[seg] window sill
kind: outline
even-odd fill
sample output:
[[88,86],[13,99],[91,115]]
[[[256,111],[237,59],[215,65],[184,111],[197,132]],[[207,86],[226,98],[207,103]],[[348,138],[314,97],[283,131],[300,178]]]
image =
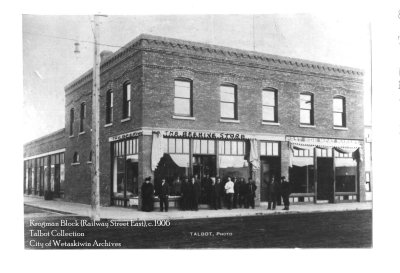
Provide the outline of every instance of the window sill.
[[272,122],[262,121],[262,124],[265,125],[280,126],[280,123],[278,122]]
[[71,163],[71,167],[72,166],[80,165],[80,162],[76,162],[78,163]]
[[172,118],[175,119],[190,120],[196,120],[196,119],[195,117],[185,116],[181,116],[173,115]]
[[348,130],[348,128],[346,127],[338,127],[334,126],[333,129],[338,130]]
[[123,120],[122,118],[121,123],[126,122],[131,120],[131,118],[129,117],[124,119]]
[[108,123],[110,124],[105,124],[104,127],[109,127],[113,125],[113,123]]
[[83,132],[79,132],[78,136],[79,135],[82,135],[86,133],[84,130]]
[[74,135],[70,135],[69,138],[74,138],[75,136]]
[[303,128],[316,128],[316,126],[315,125],[311,125],[302,124],[298,125]]
[[230,119],[225,119],[221,118],[220,121],[220,122],[231,123],[240,123],[240,120]]
[[87,164],[92,164],[92,161],[87,161]]

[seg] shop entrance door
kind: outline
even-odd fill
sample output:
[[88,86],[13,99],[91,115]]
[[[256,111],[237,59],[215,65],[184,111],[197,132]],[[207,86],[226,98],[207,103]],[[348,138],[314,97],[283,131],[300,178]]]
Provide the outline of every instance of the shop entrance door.
[[260,194],[261,202],[266,202],[267,200],[267,186],[268,184],[271,180],[272,176],[275,176],[276,181],[279,181],[281,172],[280,167],[280,158],[274,157],[263,157],[265,158],[261,158],[261,177]]
[[333,178],[334,180],[333,173],[333,158],[322,158],[318,157],[317,160],[317,200],[328,200],[329,202],[333,202]]
[[214,155],[193,155],[193,174],[195,177],[196,175],[199,180],[201,184],[201,191],[200,204],[206,204],[208,203],[207,196],[209,184],[209,181],[208,181],[210,177],[215,177],[216,175],[216,156]]

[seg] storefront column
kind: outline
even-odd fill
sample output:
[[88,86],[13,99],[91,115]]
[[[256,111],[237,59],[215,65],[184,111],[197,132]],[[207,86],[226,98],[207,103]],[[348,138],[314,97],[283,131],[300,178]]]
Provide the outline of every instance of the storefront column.
[[[291,154],[290,153],[292,152],[289,147],[289,142],[285,141],[282,141],[280,147],[281,145],[281,176],[285,176],[288,181],[290,181],[289,172],[290,158]],[[280,180],[280,177],[279,178]]]
[[141,188],[145,178],[149,176],[153,177],[152,178],[151,182],[154,186],[154,173],[151,169],[151,159],[152,139],[152,135],[143,135],[138,138],[139,143],[138,166],[138,210],[141,210],[142,201],[141,198]]
[[366,201],[365,177],[365,169],[364,146],[364,142],[362,142],[360,147],[358,151],[359,156],[357,159],[357,181],[356,179],[357,187],[357,201],[360,202]]
[[314,153],[313,151],[314,157],[313,156],[314,166],[314,202],[316,205],[317,201],[318,193],[317,189],[318,185],[318,176],[317,159],[317,149],[318,148],[314,147]]
[[333,165],[332,163],[333,167],[332,165],[333,171],[333,192],[332,203],[336,203],[335,193],[336,191],[336,170],[335,153],[335,149],[333,148],[331,148],[332,152],[332,156],[333,160],[332,159]]

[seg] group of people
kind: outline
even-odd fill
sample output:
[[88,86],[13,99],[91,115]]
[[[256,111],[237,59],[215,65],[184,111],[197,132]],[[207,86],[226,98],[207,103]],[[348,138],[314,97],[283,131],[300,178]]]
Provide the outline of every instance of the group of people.
[[285,175],[281,177],[280,181],[273,176],[272,176],[269,182],[265,182],[267,185],[267,194],[268,208],[266,209],[272,209],[272,210],[276,209],[276,205],[281,205],[281,197],[283,200],[284,206],[283,210],[289,210],[289,196],[291,192],[290,185],[290,183],[286,180]]
[[[220,177],[211,177],[207,176],[200,182],[195,175],[189,179],[186,175],[181,183],[180,178],[176,179],[171,187],[167,182],[165,178],[161,178],[161,184],[157,190],[160,203],[160,211],[168,211],[169,197],[171,193],[181,196],[180,203],[180,209],[185,210],[193,210],[197,212],[201,197],[205,198],[211,209],[217,210],[222,208],[223,202],[228,209],[237,208],[255,208],[255,195],[257,187],[253,179],[249,178],[247,182],[242,178],[238,179],[235,177],[227,177],[225,183],[222,182]],[[268,209],[275,209],[277,205],[281,205],[281,196],[284,204],[284,210],[289,210],[289,205],[290,185],[283,175],[279,182],[273,175],[269,182],[267,182],[267,191]],[[151,181],[151,177],[146,177],[141,189],[142,205],[142,211],[153,211],[154,207],[154,187]]]

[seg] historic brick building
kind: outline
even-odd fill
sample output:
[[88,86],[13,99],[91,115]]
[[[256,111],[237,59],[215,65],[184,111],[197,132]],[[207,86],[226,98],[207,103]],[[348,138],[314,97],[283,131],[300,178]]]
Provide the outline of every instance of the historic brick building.
[[[317,202],[364,201],[365,195],[363,101],[363,72],[357,69],[199,43],[147,35],[141,35],[115,53],[103,52],[101,66],[100,165],[101,204],[108,205],[140,206],[140,186],[146,176],[154,176],[156,185],[163,176],[171,185],[184,176],[197,175],[200,180],[207,176],[220,176],[223,180],[228,176],[247,179],[252,176],[258,186],[256,200],[258,204],[266,199],[266,185],[272,176],[287,176],[293,185],[292,202]],[[47,158],[50,151],[62,152],[65,172],[62,195],[54,193],[68,201],[90,203],[91,133],[91,106],[92,74],[90,70],[65,87],[65,129],[52,135],[25,145],[25,193],[32,194],[31,188],[36,185],[39,193],[52,189],[52,163],[47,162],[47,173],[43,168],[43,182],[36,183],[35,169],[41,157]]]

